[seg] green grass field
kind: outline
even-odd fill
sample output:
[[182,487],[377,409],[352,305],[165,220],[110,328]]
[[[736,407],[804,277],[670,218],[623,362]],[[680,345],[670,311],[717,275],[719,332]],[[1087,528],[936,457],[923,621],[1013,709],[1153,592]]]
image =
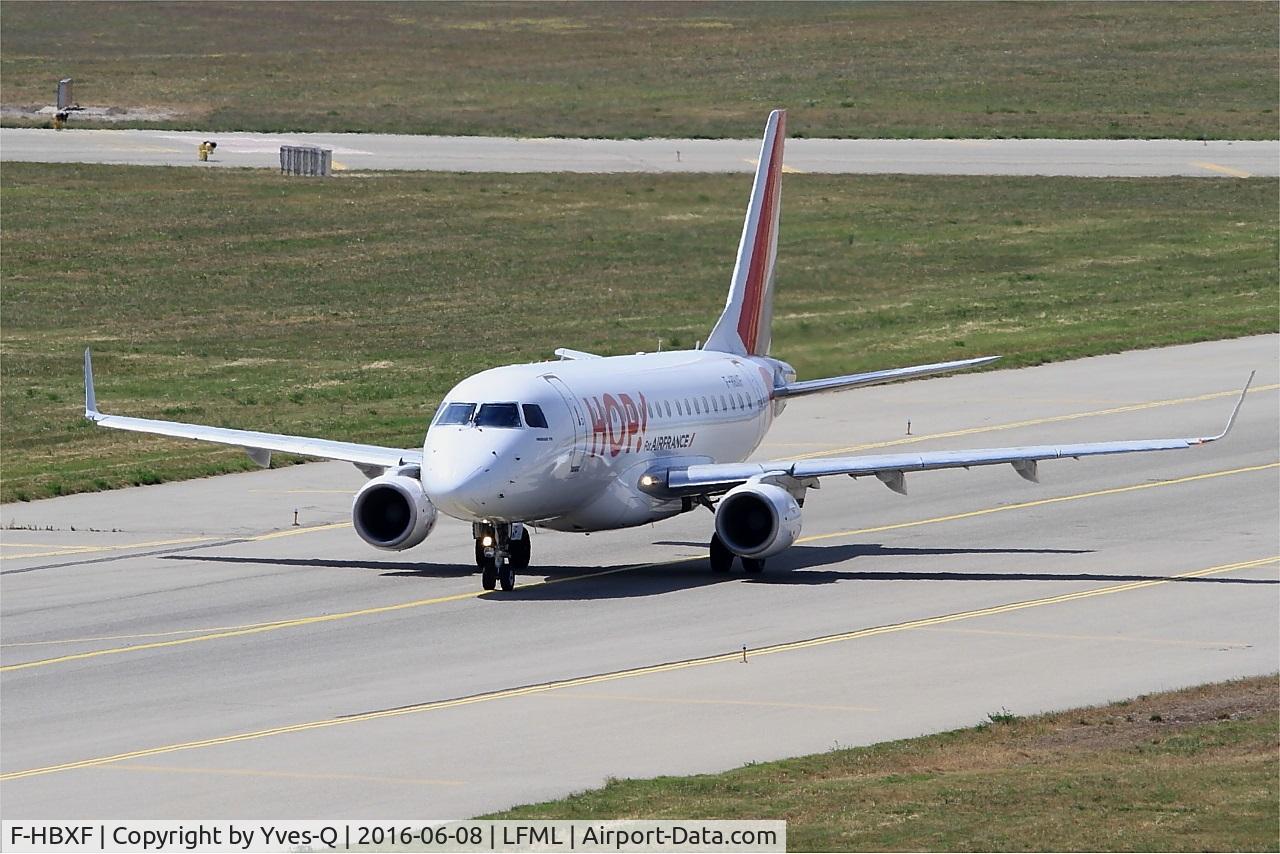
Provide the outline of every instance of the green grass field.
[[768,109],[789,107],[793,135],[848,137],[947,136],[1277,138],[1278,5],[1274,3],[669,3],[388,4],[206,3],[35,3],[6,0],[0,42],[0,99],[6,106],[49,104],[58,78],[74,76],[78,100],[85,105],[155,108],[175,112],[177,118],[155,126],[213,130],[314,131],[577,136],[755,136]]
[[[706,335],[723,305],[750,180],[747,176],[571,176],[385,173],[317,180],[283,178],[269,171],[23,164],[9,163],[0,186],[4,214],[0,394],[2,498],[7,501],[238,470],[251,465],[240,451],[99,429],[82,420],[81,349],[94,346],[100,404],[110,412],[413,447],[419,444],[436,402],[455,382],[484,367],[548,357],[561,345],[611,354],[691,346]],[[1004,354],[1008,366],[1277,330],[1277,199],[1274,180],[1193,179],[945,178],[788,175],[784,183],[773,354],[793,362],[802,378],[985,354]]]
[[562,819],[786,819],[789,851],[1275,851],[1280,838],[1280,692],[1275,675],[1145,697],[1107,706],[1019,720],[993,709],[992,720],[971,728],[926,737],[748,766],[720,774],[621,781],[563,800],[518,808],[483,818],[513,820]]

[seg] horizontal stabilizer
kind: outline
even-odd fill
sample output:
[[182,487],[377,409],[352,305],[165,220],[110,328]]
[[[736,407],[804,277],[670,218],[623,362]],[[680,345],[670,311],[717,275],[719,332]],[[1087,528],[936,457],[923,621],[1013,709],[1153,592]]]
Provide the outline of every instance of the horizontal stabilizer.
[[563,360],[581,360],[598,359],[603,357],[598,355],[568,348],[559,348],[554,351],[554,354]]

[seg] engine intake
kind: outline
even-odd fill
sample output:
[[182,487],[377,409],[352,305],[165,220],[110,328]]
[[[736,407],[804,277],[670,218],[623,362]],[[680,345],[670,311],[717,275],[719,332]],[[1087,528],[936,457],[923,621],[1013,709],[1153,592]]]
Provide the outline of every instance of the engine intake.
[[729,491],[720,502],[715,517],[715,529],[721,540],[729,550],[740,557],[763,558],[777,554],[793,544],[801,532],[802,516],[799,504],[788,491],[776,485],[764,483],[746,483]]
[[404,473],[388,473],[369,481],[355,495],[352,512],[354,529],[364,541],[380,549],[400,551],[420,544],[432,530],[437,519],[437,512],[418,478]]

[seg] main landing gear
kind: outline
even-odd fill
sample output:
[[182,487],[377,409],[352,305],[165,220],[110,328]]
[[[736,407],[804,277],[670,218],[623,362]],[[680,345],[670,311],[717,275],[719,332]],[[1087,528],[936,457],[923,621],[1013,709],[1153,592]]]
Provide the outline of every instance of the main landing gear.
[[[709,549],[710,564],[712,572],[719,574],[731,572],[736,555],[730,551],[718,534],[712,536]],[[765,560],[742,557],[741,561],[744,571],[749,574],[757,574],[763,571],[765,564]]]
[[514,590],[516,572],[529,566],[531,551],[529,533],[521,523],[473,523],[473,535],[475,539],[475,561],[482,574],[482,585],[485,590],[493,590],[500,585],[503,591]]

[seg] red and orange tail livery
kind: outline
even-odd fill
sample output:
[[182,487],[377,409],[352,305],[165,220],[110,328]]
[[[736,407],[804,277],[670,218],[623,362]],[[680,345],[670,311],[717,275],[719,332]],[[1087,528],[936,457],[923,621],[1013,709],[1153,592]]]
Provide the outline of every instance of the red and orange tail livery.
[[705,349],[744,355],[767,355],[770,347],[774,281],[781,189],[780,185],[785,135],[786,114],[785,110],[775,110],[770,114],[766,127],[751,196],[740,241],[731,287],[725,309],[706,342]]

